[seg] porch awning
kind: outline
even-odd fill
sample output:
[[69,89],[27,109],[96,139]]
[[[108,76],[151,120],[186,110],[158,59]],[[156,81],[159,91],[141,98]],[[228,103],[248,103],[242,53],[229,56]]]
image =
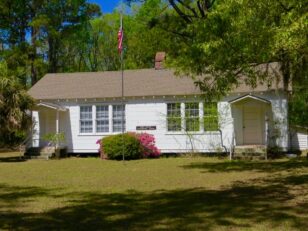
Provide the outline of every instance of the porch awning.
[[67,108],[64,107],[60,105],[53,103],[45,102],[41,102],[37,104],[36,107],[45,107],[56,110],[61,111],[67,111]]
[[269,100],[262,98],[261,97],[249,94],[245,95],[244,95],[240,97],[230,100],[229,103],[232,104],[239,102],[246,99],[251,99],[259,101],[267,104],[271,104],[271,102]]

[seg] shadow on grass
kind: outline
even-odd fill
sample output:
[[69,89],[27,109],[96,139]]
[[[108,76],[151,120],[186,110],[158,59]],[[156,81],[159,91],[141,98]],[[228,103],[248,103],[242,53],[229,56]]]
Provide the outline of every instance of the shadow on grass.
[[[64,194],[60,196],[69,200],[69,204],[61,208],[52,209],[42,213],[26,212],[19,212],[7,206],[2,207],[0,211],[0,229],[27,230],[159,230],[209,230],[221,227],[238,229],[242,228],[247,229],[266,222],[270,223],[272,228],[282,228],[286,221],[292,230],[304,230],[308,225],[307,212],[308,214],[308,201],[297,201],[296,204],[289,203],[296,198],[288,190],[295,185],[308,188],[308,175],[276,178],[264,184],[255,185],[255,183],[248,184],[238,183],[231,187],[219,190],[207,190],[203,188],[198,188],[183,190],[156,191],[149,193],[130,191],[123,193],[115,193],[105,194],[88,192],[68,194]],[[0,205],[6,205],[14,198],[19,201],[40,196],[55,197],[55,192],[37,188],[14,188],[1,184]]]
[[10,157],[0,157],[0,163],[3,162],[10,162],[8,163],[13,162],[26,162],[24,161],[28,160],[23,157],[17,156],[14,156]]
[[209,162],[210,163],[202,162],[203,163],[198,162],[187,165],[182,166],[183,168],[190,169],[199,169],[206,170],[206,172],[220,172],[243,171],[250,171],[271,172],[294,170],[294,169],[308,167],[308,161],[305,157],[301,159],[296,159],[281,161],[233,161],[217,162],[213,163]]

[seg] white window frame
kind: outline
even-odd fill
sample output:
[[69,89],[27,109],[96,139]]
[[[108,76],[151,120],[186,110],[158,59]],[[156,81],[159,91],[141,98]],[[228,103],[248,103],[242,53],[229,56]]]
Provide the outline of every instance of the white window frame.
[[[97,135],[108,135],[117,134],[121,132],[122,131],[114,131],[113,128],[113,106],[122,106],[122,104],[107,104],[101,103],[103,104],[98,103],[96,104],[85,104],[79,105],[79,134],[80,136]],[[97,129],[97,125],[96,110],[98,106],[107,106],[108,108],[108,123],[109,131],[107,132],[98,132]],[[92,132],[81,132],[81,108],[84,107],[92,107]],[[124,131],[126,131],[126,104],[124,104]]]
[[[79,133],[82,134],[93,134],[94,130],[93,117],[93,106],[91,105],[80,105],[79,108]],[[91,119],[84,119],[80,118],[82,117],[81,115],[82,111],[82,107],[87,107],[91,108]],[[92,125],[92,127],[91,132],[88,132],[82,131],[82,124],[80,124],[84,121],[87,122],[91,121]]]
[[[183,102],[175,101],[165,102],[166,108],[166,134],[199,134],[212,133],[219,132],[219,126],[217,131],[210,131],[205,129],[204,126],[204,103],[201,101],[188,101],[188,100]],[[186,131],[186,114],[185,107],[187,103],[198,103],[199,109],[199,131]],[[180,103],[181,107],[181,130],[179,131],[174,131],[168,130],[168,104],[172,104],[173,103]],[[219,115],[216,116],[219,118]],[[218,103],[216,102],[215,102],[216,104]]]
[[[182,121],[183,113],[183,106],[181,102],[167,102],[166,105],[166,128],[167,132],[171,132],[178,133],[183,131],[183,119]],[[178,130],[169,130],[169,126],[168,119],[169,119],[168,114],[169,110],[168,112],[168,105],[171,104],[180,104],[180,118],[181,120],[180,125],[180,129]]]
[[[183,116],[185,124],[184,127],[185,132],[190,132],[188,133],[195,132],[199,132],[201,131],[200,126],[201,122],[200,117],[200,103],[198,102],[187,102],[183,103],[184,105],[184,118]],[[198,111],[198,115],[194,116],[191,116],[187,117],[186,114],[187,108],[187,104],[194,104],[198,105],[196,110]],[[195,131],[193,130],[188,131],[187,128],[187,120],[189,119],[198,119],[198,130]]]
[[[110,133],[110,129],[109,112],[109,105],[98,104],[100,105],[95,105],[95,132],[98,133]],[[107,114],[107,117],[98,118],[98,114],[99,108],[108,109],[106,110],[101,111],[102,114]],[[100,124],[101,128],[106,128],[107,126],[107,129],[102,131],[98,131],[99,126],[98,123],[100,122],[107,122],[107,124]]]
[[[126,105],[124,104],[125,105],[119,104],[113,104],[112,107],[112,132],[114,133],[118,133],[122,132],[122,126],[124,127],[123,130],[125,133],[126,129]],[[116,120],[114,116],[115,109],[114,111],[115,107],[124,107],[122,111],[123,114],[124,112],[124,115],[121,114],[120,117],[116,117]],[[120,126],[120,130],[115,131],[115,121],[120,122],[119,124]],[[122,118],[123,120],[123,125],[122,122]],[[124,118],[121,117],[123,116]]]

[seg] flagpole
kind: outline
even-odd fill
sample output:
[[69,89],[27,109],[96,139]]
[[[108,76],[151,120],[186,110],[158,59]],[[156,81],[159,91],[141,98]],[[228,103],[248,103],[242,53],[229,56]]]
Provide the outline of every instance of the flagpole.
[[[124,115],[125,111],[124,98],[124,57],[123,46],[123,42],[122,40],[121,55],[121,98],[122,110],[121,119],[122,145],[122,160],[125,161],[125,155],[124,138]],[[121,5],[120,22],[120,29],[122,32],[122,38],[123,36],[123,3],[121,0]]]

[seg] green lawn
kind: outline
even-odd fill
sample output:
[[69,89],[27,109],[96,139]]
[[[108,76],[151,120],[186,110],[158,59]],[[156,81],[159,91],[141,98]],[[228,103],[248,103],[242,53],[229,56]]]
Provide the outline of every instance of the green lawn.
[[0,153],[0,230],[307,230],[308,224],[308,161],[303,159],[290,161],[286,160],[264,162],[231,162],[214,158],[164,158],[152,160],[143,160],[123,162],[101,160],[97,158],[73,158],[58,160],[31,160],[23,161],[16,157],[16,153]]

